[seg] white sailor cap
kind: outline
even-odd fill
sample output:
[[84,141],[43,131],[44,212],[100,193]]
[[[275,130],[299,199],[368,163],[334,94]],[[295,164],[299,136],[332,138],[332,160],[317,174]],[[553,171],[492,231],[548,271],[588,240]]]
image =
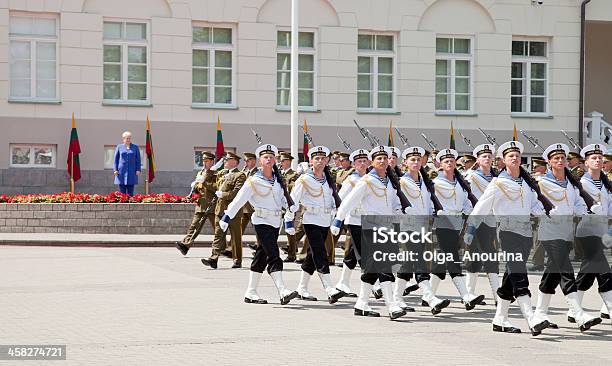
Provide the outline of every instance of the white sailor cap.
[[458,155],[457,151],[453,149],[442,149],[436,156],[436,161],[439,162],[447,158],[450,158],[457,159]]
[[259,157],[265,154],[273,154],[275,157],[278,153],[278,149],[275,145],[269,144],[264,144],[260,146],[255,150],[255,154],[258,158]]
[[582,149],[579,154],[584,158],[585,158],[590,155],[597,154],[603,155],[607,154],[607,150],[605,146],[602,144],[590,144]]
[[353,162],[358,159],[364,158],[368,158],[369,155],[369,151],[365,149],[359,149],[354,151],[350,154],[349,159],[352,163]]
[[495,150],[493,146],[490,144],[480,144],[482,145],[478,145],[473,151],[473,156],[477,157],[481,154],[488,153],[494,155]]
[[413,146],[408,148],[403,151],[402,155],[403,159],[406,159],[411,156],[417,156],[421,157],[425,155],[425,149],[421,147],[417,146]]
[[391,154],[398,158],[399,158],[401,154],[401,150],[399,148],[392,146],[388,146],[391,152]]
[[569,152],[569,148],[566,144],[562,143],[556,143],[551,145],[546,148],[542,155],[543,159],[548,162],[551,157],[555,155],[561,154],[565,154],[566,158]]
[[316,146],[308,150],[308,155],[311,160],[314,156],[327,156],[330,154],[330,150],[326,147],[321,145],[322,146]]
[[506,154],[514,151],[518,152],[522,154],[524,150],[524,147],[522,143],[518,141],[509,141],[504,143],[499,146],[497,156],[503,158]]
[[392,154],[391,149],[387,146],[378,146],[374,148],[369,152],[369,159],[372,160],[377,156],[384,154],[388,157]]

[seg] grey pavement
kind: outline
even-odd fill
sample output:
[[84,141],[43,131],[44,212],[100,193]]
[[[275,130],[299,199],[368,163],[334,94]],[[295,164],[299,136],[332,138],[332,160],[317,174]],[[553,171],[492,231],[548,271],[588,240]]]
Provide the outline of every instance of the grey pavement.
[[[472,365],[477,364],[522,365],[612,365],[612,325],[609,320],[584,335],[565,320],[565,304],[561,293],[552,297],[551,316],[561,327],[534,338],[529,333],[516,305],[511,306],[511,320],[525,332],[519,335],[492,333],[490,321],[495,313],[485,276],[479,278],[478,291],[486,295],[488,304],[468,313],[459,302],[457,294],[449,278],[441,283],[438,293],[453,300],[451,306],[434,318],[427,309],[415,305],[420,301],[416,295],[405,299],[418,310],[396,322],[386,318],[359,318],[352,315],[353,298],[343,298],[335,306],[323,301],[307,303],[294,300],[289,305],[280,306],[271,279],[265,274],[260,285],[260,294],[271,302],[267,305],[244,304],[243,297],[248,278],[248,269],[231,270],[231,260],[221,259],[218,270],[206,269],[199,260],[210,254],[210,248],[196,247],[184,258],[175,248],[151,248],[31,247],[0,246],[0,344],[67,344],[67,361],[43,362],[12,362],[17,365],[243,365],[332,365]],[[297,285],[300,273],[298,264],[285,265],[285,281],[290,288]],[[585,306],[594,315],[600,307],[601,300],[593,288],[585,296]],[[321,299],[326,296],[316,275],[311,282],[311,291]],[[372,299],[371,306],[384,313],[383,302]],[[531,289],[535,293],[540,277],[531,276]],[[358,274],[354,272],[351,283],[355,291],[358,287]],[[338,280],[340,268],[332,267],[332,278]]]

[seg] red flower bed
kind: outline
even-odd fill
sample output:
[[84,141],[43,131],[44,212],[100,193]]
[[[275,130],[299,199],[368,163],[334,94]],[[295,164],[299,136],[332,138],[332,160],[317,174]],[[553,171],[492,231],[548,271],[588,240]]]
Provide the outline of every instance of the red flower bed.
[[171,195],[166,193],[158,194],[142,195],[138,194],[131,197],[125,194],[118,192],[114,192],[106,195],[79,193],[74,194],[67,192],[57,194],[42,194],[20,195],[11,196],[5,195],[0,195],[0,203],[192,203],[196,201],[198,197],[197,195],[190,196],[183,196]]

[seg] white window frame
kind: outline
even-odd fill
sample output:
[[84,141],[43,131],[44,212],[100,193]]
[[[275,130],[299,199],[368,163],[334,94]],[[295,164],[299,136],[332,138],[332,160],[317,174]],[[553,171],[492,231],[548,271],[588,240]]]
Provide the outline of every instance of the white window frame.
[[[237,28],[235,24],[229,23],[216,23],[192,22],[192,56],[194,50],[206,50],[209,52],[208,83],[208,96],[211,103],[205,103],[193,102],[193,93],[192,96],[192,107],[198,108],[229,109],[236,109],[238,104],[237,101],[237,87],[238,83],[237,76]],[[232,68],[231,72],[232,78],[231,89],[232,103],[228,104],[215,102],[215,74],[214,76],[215,62],[214,55],[216,51],[230,51],[232,54]],[[232,45],[208,43],[195,43],[193,40],[193,27],[226,28],[231,29],[232,35]],[[191,67],[193,75],[194,66],[192,61]],[[192,94],[193,92],[193,79],[192,81]]]
[[[393,38],[393,51],[375,50],[360,50],[357,43],[357,57],[369,57],[373,59],[371,76],[372,88],[370,91],[372,95],[372,108],[360,108],[358,105],[358,99],[356,100],[357,112],[372,112],[395,113],[397,110],[398,90],[397,86],[398,74],[398,37],[396,33],[392,32],[380,32],[368,30],[360,30],[357,35],[392,36]],[[378,108],[378,61],[379,57],[390,57],[393,59],[392,92],[392,108]],[[358,64],[357,62],[356,75],[359,75]],[[357,93],[360,91],[357,83]]]
[[[9,166],[16,168],[39,168],[43,169],[56,168],[57,158],[57,145],[49,144],[28,144],[18,143],[14,144],[12,142],[9,146]],[[52,163],[49,165],[34,164],[34,148],[52,148]],[[12,160],[14,148],[30,148],[30,164],[14,164]]]
[[[9,101],[24,102],[55,103],[59,103],[61,99],[60,94],[60,27],[60,17],[56,14],[33,13],[25,12],[9,12],[9,25],[12,17],[23,17],[42,18],[55,19],[56,30],[55,31],[55,37],[28,35],[14,35],[10,34],[10,24],[8,28],[9,36],[8,56],[9,60],[8,89]],[[11,96],[11,89],[10,85],[11,81],[10,62],[10,45],[12,41],[23,42],[30,42],[30,97],[21,97]],[[35,96],[37,89],[36,78],[37,80],[37,49],[36,45],[38,42],[45,43],[55,43],[56,81],[56,98],[44,98]]]
[[[474,65],[475,37],[472,35],[450,34],[436,34],[436,43],[438,38],[463,39],[468,39],[470,42],[470,54],[460,54],[450,53],[446,54],[436,52],[435,60],[445,60],[450,61],[450,72],[449,76],[450,82],[450,90],[448,94],[450,95],[450,104],[449,109],[443,110],[436,109],[435,100],[437,92],[435,86],[435,80],[437,76],[434,69],[434,104],[435,114],[440,115],[475,115],[474,96],[475,91],[474,87],[475,83]],[[456,92],[455,85],[456,73],[455,61],[467,61],[471,64],[469,68],[470,72],[469,79],[470,77],[469,87],[470,95],[469,99],[470,107],[468,110],[456,110],[455,101]]]
[[[121,23],[125,34],[126,23],[131,23],[144,24],[146,28],[146,40],[144,41],[121,39],[105,39],[103,34],[102,52],[104,55],[104,46],[109,45],[117,45],[121,46],[121,68],[122,78],[121,82],[122,88],[122,99],[104,99],[104,76],[102,79],[102,94],[103,104],[112,105],[126,105],[147,106],[151,105],[151,40],[151,22],[143,19],[117,18],[104,18],[103,20],[103,24],[107,22],[114,23]],[[145,47],[147,60],[146,67],[147,80],[146,86],[147,100],[128,100],[128,46],[141,47]],[[105,63],[103,58],[102,65]]]
[[[521,112],[511,112],[511,116],[518,117],[548,117],[551,115],[549,102],[550,98],[550,40],[546,38],[531,38],[517,37],[512,39],[512,42],[516,41],[527,42],[542,42],[546,44],[546,57],[536,56],[517,56],[511,55],[511,63],[521,63],[525,65],[524,78],[521,78],[524,82],[523,86],[525,94],[520,95],[525,98],[525,111]],[[545,64],[546,79],[545,82],[545,112],[531,112],[531,63]],[[510,103],[512,100],[513,94],[511,89],[510,94]],[[517,78],[513,78],[510,74],[510,80],[520,80]],[[511,54],[512,52],[512,43],[511,45]]]
[[[314,48],[300,48],[298,45],[298,54],[313,55],[313,106],[298,106],[298,111],[314,112],[318,111],[318,77],[319,73],[318,44],[319,37],[318,30],[314,28],[300,27],[297,33],[313,33],[314,40],[313,41]],[[277,110],[284,111],[289,111],[291,107],[291,104],[285,106],[277,104],[277,94],[279,89],[278,84],[278,72],[279,72],[277,64],[279,54],[291,54],[291,47],[282,47],[278,46],[278,31],[291,33],[291,27],[277,27],[275,34],[275,39],[276,51],[274,59],[275,64],[274,91],[274,103]],[[298,85],[299,83],[299,74],[298,76]]]

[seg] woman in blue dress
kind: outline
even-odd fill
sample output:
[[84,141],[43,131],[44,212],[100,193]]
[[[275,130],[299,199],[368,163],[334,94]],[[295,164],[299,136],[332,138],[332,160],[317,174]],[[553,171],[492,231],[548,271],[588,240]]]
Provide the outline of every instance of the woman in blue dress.
[[137,145],[131,143],[132,134],[128,130],[122,134],[123,143],[116,146],[114,161],[114,184],[119,186],[120,192],[133,197],[134,191],[134,187],[138,182],[138,177],[141,172],[141,160],[139,148]]

